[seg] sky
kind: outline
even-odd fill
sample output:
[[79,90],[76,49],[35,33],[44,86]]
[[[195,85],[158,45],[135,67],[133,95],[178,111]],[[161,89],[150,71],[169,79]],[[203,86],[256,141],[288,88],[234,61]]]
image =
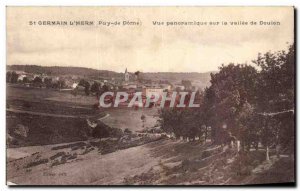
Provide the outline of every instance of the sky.
[[[166,7],[7,7],[7,65],[73,66],[123,72],[127,68],[129,72],[139,71],[146,72],[203,72],[216,71],[221,64],[238,63],[246,63],[251,64],[252,60],[256,58],[259,52],[276,51],[286,49],[288,45],[292,43],[294,38],[294,16],[293,7]],[[222,22],[226,21],[228,25],[184,26],[154,26],[153,21],[169,22],[176,21]],[[68,21],[94,21],[96,25],[92,26],[72,26],[29,25],[29,21]],[[250,21],[278,21],[281,25],[250,25]],[[97,25],[99,21],[121,21],[121,26],[107,26]],[[122,25],[122,21],[131,21],[140,22],[141,25],[134,26]],[[231,26],[230,21],[247,21],[248,25]]]

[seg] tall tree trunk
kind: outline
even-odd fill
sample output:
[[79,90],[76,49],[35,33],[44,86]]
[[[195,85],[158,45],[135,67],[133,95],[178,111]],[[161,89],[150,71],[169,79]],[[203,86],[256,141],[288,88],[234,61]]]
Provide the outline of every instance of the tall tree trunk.
[[256,151],[258,151],[258,147],[259,143],[257,142],[256,141],[255,146]]
[[241,141],[241,150],[244,151],[245,149],[245,142],[243,141]]
[[207,137],[207,126],[205,124],[205,130],[204,137],[205,135],[204,139],[204,143],[206,143]]
[[280,158],[280,145],[278,143],[275,148],[276,148],[276,154],[277,158]]
[[246,148],[248,152],[250,151],[251,147],[251,143],[247,143]]
[[270,160],[269,153],[269,146],[266,146],[266,160],[269,161]]
[[237,152],[241,151],[240,150],[240,142],[241,141],[237,140]]

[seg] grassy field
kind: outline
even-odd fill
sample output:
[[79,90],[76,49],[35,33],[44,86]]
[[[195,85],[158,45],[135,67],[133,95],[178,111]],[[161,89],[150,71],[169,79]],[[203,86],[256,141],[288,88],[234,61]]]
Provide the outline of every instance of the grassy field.
[[[73,96],[70,91],[59,91],[47,89],[36,88],[32,88],[14,85],[15,86],[7,86],[7,112],[6,110],[7,131],[8,135],[12,137],[8,144],[9,147],[55,144],[59,143],[86,140],[89,135],[89,128],[86,119],[94,121],[100,120],[110,127],[122,129],[123,130],[128,129],[132,131],[139,131],[148,128],[154,127],[157,123],[157,116],[158,110],[154,108],[139,109],[129,108],[119,108],[97,109],[93,107],[97,100],[94,96]],[[142,115],[146,117],[145,121],[140,120]]]
[[7,85],[7,99],[8,101],[15,100],[20,100],[28,102],[42,102],[57,103],[74,107],[85,107],[92,108],[92,107],[96,102],[97,104],[97,100],[95,96],[87,96],[79,95],[75,96],[71,94],[71,91],[60,91],[51,89],[26,87],[18,85]]
[[7,112],[7,116],[6,120],[7,124],[7,132],[11,139],[11,140],[7,142],[8,147],[32,146],[35,145],[43,145],[74,141],[85,140],[89,137],[88,131],[89,131],[87,123],[85,119],[79,118],[63,118],[48,116],[43,116],[19,113]]
[[[87,97],[87,101],[93,99],[94,102],[78,102],[71,99],[68,103],[66,98],[74,96],[69,92],[58,91],[46,89],[24,87],[20,86],[7,86],[7,109],[6,113],[7,131],[9,141],[7,143],[9,147],[14,147],[52,144],[75,141],[86,140],[89,135],[89,129],[86,119],[88,118],[97,119],[107,115],[104,111],[92,107],[96,99],[92,97]],[[57,101],[48,100],[56,97]]]

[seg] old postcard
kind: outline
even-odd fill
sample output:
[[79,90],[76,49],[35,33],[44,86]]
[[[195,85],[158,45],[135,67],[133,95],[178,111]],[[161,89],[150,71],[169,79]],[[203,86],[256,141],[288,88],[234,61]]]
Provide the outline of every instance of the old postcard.
[[295,185],[295,66],[294,7],[15,7],[9,6],[6,10],[7,60],[6,69],[6,161],[7,185],[177,185],[270,185],[274,184]]

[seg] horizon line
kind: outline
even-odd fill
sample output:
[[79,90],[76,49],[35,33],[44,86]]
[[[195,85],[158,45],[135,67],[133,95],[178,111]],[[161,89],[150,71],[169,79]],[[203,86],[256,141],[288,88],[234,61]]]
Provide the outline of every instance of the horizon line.
[[[80,66],[57,66],[59,65],[46,66],[31,64],[6,64],[6,67],[11,66],[33,66],[49,68],[52,67],[69,68],[81,68],[94,70],[101,71],[108,71],[118,73],[125,73],[123,72],[119,72],[111,70],[105,69],[99,69],[86,67]],[[138,70],[134,70],[134,72],[128,72],[130,73],[134,73],[138,71],[142,73],[213,73],[218,71],[218,68],[217,70],[202,72],[176,72],[170,71],[156,72],[142,71]],[[124,70],[124,72],[126,68],[125,66]]]

